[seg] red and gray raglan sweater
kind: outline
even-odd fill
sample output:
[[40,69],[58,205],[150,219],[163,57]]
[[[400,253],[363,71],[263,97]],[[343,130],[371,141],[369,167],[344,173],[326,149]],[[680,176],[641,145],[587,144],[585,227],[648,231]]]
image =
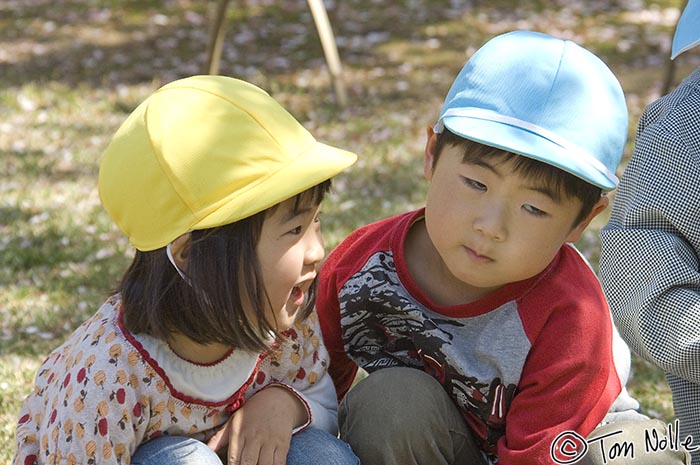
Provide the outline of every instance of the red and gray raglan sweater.
[[340,399],[349,390],[359,366],[370,373],[386,367],[403,366],[423,370],[436,378],[452,398],[487,453],[501,465],[551,463],[550,448],[555,437],[565,431],[574,431],[585,438],[603,419],[622,389],[612,354],[613,327],[608,307],[594,272],[573,246],[564,245],[546,269],[532,278],[507,285],[481,300],[467,304],[447,307],[435,305],[415,283],[409,274],[403,253],[405,237],[411,225],[423,217],[423,210],[383,220],[355,231],[330,254],[321,271],[317,307],[324,340],[331,357],[330,372]]

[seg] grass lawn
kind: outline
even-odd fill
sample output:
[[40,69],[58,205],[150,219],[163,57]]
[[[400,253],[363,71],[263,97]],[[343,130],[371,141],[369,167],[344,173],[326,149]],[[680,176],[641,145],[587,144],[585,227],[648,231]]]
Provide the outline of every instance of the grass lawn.
[[[171,80],[200,72],[206,57],[208,18],[207,2],[190,0],[100,1],[0,0],[0,299],[0,464],[11,463],[16,414],[43,357],[100,305],[129,262],[133,251],[100,206],[96,188],[99,159],[113,132],[138,102],[159,86]],[[426,184],[421,175],[425,128],[435,122],[444,94],[463,63],[477,48],[494,35],[514,29],[535,29],[574,40],[601,55],[621,80],[628,96],[631,137],[642,108],[660,95],[673,29],[681,2],[644,0],[517,2],[513,1],[421,0],[399,1],[367,0],[326,1],[341,56],[349,102],[345,109],[335,105],[323,53],[305,0],[231,2],[220,73],[248,80],[268,90],[320,140],[360,153],[359,163],[336,179],[334,193],[324,206],[324,230],[328,250],[359,225],[422,205]],[[660,371],[634,358],[635,375],[629,387],[648,413],[668,421],[674,417],[669,392]],[[601,217],[577,244],[596,267],[598,258],[598,231],[606,219]],[[679,57],[675,82],[700,63],[696,53]],[[631,138],[625,154],[631,154]]]

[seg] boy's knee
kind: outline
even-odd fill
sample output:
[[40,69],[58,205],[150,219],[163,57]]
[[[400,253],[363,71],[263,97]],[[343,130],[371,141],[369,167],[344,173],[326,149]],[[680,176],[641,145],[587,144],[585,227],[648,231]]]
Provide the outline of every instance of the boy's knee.
[[343,401],[341,407],[343,417],[361,415],[376,424],[372,418],[378,418],[382,420],[376,427],[380,430],[385,430],[388,422],[394,421],[405,427],[404,421],[414,418],[419,421],[424,417],[424,413],[432,413],[439,407],[452,406],[442,387],[434,378],[420,370],[406,367],[393,367],[379,370],[371,374],[350,390]]
[[339,411],[340,436],[349,443],[363,464],[386,463],[414,463],[418,456],[431,458],[427,463],[445,463],[440,460],[436,461],[432,457],[453,457],[470,437],[467,427],[456,408],[442,387],[434,378],[418,369],[397,367],[381,369],[371,374],[350,390],[341,403]]

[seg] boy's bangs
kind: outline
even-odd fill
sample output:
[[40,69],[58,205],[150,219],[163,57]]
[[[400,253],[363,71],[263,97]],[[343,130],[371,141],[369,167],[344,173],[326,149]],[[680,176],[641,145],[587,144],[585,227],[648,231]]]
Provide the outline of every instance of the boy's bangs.
[[437,163],[438,158],[443,148],[448,145],[459,147],[463,150],[462,163],[477,163],[485,158],[496,164],[504,164],[511,163],[514,171],[531,180],[548,193],[554,200],[559,201],[566,197],[578,199],[582,202],[582,208],[576,220],[576,225],[588,214],[600,198],[602,190],[598,187],[554,166],[523,156],[457,136],[446,129],[443,133],[439,134],[435,149],[436,155],[433,164]]

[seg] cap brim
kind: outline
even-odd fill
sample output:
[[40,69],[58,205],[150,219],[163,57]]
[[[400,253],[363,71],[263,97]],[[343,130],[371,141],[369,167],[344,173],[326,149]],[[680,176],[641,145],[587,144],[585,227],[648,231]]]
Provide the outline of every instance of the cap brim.
[[357,154],[317,142],[311,148],[298,156],[278,170],[261,180],[249,189],[242,193],[238,192],[225,200],[219,208],[213,211],[192,226],[191,230],[200,230],[220,226],[246,218],[275,205],[333,177],[352,165],[357,159]]
[[444,117],[443,122],[445,127],[458,136],[552,165],[605,190],[612,190],[617,186],[618,178],[612,179],[574,156],[570,150],[538,134],[522,128],[499,122],[475,118],[455,117]]
[[671,58],[674,59],[682,53],[700,44],[700,0],[690,0],[682,13],[677,25],[673,40]]

